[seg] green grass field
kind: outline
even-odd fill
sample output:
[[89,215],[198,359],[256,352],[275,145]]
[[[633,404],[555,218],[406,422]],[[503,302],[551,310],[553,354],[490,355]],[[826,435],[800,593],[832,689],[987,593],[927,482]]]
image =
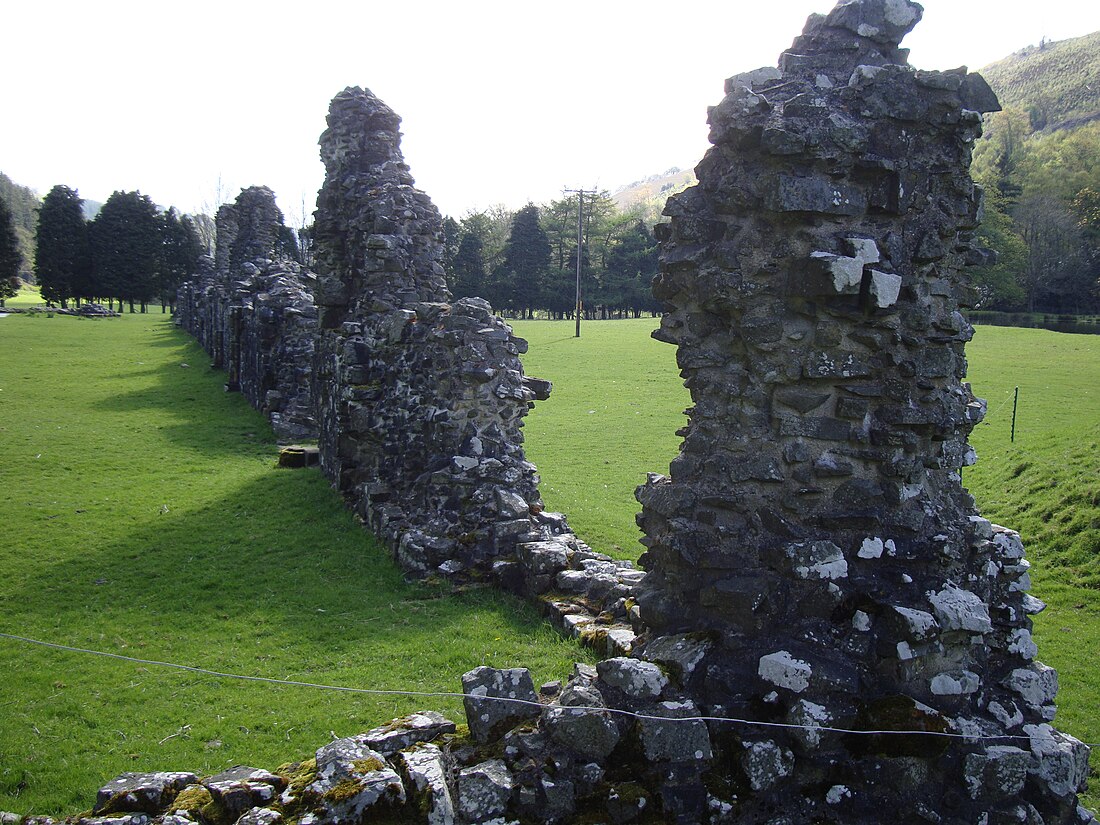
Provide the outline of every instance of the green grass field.
[[17,295],[5,301],[5,306],[10,307],[24,307],[44,305],[38,287],[24,284]]
[[[107,320],[10,316],[0,319],[0,518],[0,631],[84,647],[241,673],[353,686],[455,690],[461,673],[479,664],[530,666],[537,680],[563,677],[572,661],[591,655],[562,640],[521,603],[490,591],[453,595],[405,583],[316,472],[277,470],[271,430],[239,397],[222,392],[222,378],[199,348],[157,313]],[[29,813],[69,813],[89,807],[98,785],[126,770],[185,769],[208,773],[240,762],[268,768],[309,753],[334,734],[348,735],[423,706],[460,716],[457,703],[436,699],[385,699],[237,682],[31,647],[0,641],[0,809]],[[1022,531],[1034,564],[1035,593],[1051,605],[1036,621],[1040,657],[1063,673],[1058,725],[1086,741],[1100,742],[1095,658],[1100,642],[1097,540],[1100,530],[1100,338],[982,326],[969,352],[975,390],[990,401],[991,415],[973,437],[983,461],[965,476],[986,516]],[[540,466],[547,506],[565,511],[577,532],[598,549],[626,558],[639,555],[633,491],[649,471],[666,472],[689,399],[677,375],[672,347],[648,339],[655,320],[588,323],[577,341],[568,323],[530,322],[515,326],[531,342],[526,371],[556,382],[551,400],[539,404],[526,425],[528,455]],[[1007,441],[1012,387],[1022,388],[1016,443]]]
[[[223,373],[209,369],[206,355],[158,312],[102,320],[8,315],[0,323],[0,536],[0,632],[115,653],[236,673],[365,688],[457,691],[461,674],[477,665],[529,666],[536,681],[566,676],[574,660],[591,660],[591,654],[564,640],[521,601],[487,589],[454,596],[404,582],[386,556],[347,511],[317,470],[275,470],[276,444],[262,416],[222,389]],[[438,709],[463,722],[459,702],[438,699],[375,697],[239,682],[0,641],[0,810],[42,814],[71,813],[91,807],[96,789],[122,771],[184,769],[208,773],[241,763],[270,768],[311,753],[335,733],[344,737],[421,708]]]

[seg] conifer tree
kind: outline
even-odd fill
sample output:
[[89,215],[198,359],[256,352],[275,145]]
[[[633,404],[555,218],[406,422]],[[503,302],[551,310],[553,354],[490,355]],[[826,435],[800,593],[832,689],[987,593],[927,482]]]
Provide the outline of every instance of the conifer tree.
[[13,297],[17,294],[20,286],[19,271],[22,264],[22,257],[18,247],[19,242],[15,230],[13,214],[4,200],[0,198],[0,307],[4,306],[6,299]]
[[76,290],[88,273],[89,261],[87,230],[83,215],[83,201],[75,191],[64,185],[53,186],[44,199],[38,215],[36,238],[35,272],[44,299],[48,304],[58,303],[63,307],[67,307],[67,301],[78,294]]
[[199,258],[202,253],[202,246],[198,233],[188,216],[179,216],[173,207],[163,214],[161,231],[162,235],[162,258],[157,288],[163,312],[166,307],[174,307],[176,293],[180,285],[197,270]]
[[513,219],[511,231],[497,279],[500,285],[504,304],[507,308],[520,311],[521,316],[532,317],[541,297],[543,283],[551,261],[551,249],[549,241],[539,222],[539,210],[535,205],[529,204],[517,212]]
[[132,313],[137,302],[144,312],[148,302],[156,295],[163,260],[162,243],[162,220],[155,206],[149,198],[139,192],[116,191],[109,198],[91,225],[91,243],[96,285],[101,294],[118,298],[120,302],[127,301]]
[[483,243],[475,234],[463,233],[451,266],[453,277],[452,291],[455,298],[472,297],[482,297],[486,283],[486,270],[483,254]]

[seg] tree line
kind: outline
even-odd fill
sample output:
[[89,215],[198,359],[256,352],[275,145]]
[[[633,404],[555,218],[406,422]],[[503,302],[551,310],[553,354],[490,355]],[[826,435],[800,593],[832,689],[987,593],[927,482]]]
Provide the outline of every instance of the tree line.
[[981,309],[1069,314],[1100,313],[1100,121],[1065,129],[1043,130],[1042,111],[1010,107],[988,117],[984,138],[975,147],[972,174],[985,191],[985,214],[978,240],[998,253],[996,264],[974,269],[974,278],[982,293]]
[[138,192],[115,191],[90,222],[84,218],[83,201],[76,191],[62,184],[52,188],[38,207],[35,237],[34,272],[46,304],[67,307],[69,302],[96,301],[107,303],[113,310],[116,300],[120,311],[127,304],[131,312],[145,312],[150,304],[159,302],[163,312],[174,305],[178,286],[195,272],[204,250],[192,220],[171,208],[162,212],[149,197]]
[[[460,219],[444,218],[444,268],[454,297],[484,297],[496,308],[516,317],[573,318],[575,314],[578,246],[578,197],[565,197],[540,206],[530,203],[515,212],[499,207],[472,212]],[[607,191],[585,195],[582,214],[580,248],[582,311],[586,318],[620,318],[661,311],[651,294],[650,283],[657,270],[657,242],[640,211],[619,211]]]

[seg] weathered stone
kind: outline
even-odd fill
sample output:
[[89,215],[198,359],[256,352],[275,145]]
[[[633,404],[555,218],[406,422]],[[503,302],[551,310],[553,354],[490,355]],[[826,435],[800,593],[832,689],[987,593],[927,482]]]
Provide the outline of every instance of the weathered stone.
[[1004,683],[1007,688],[1020,695],[1027,704],[1035,708],[1044,706],[1054,701],[1058,688],[1058,678],[1056,670],[1040,663],[1035,663],[1028,667],[1014,669],[1006,678]]
[[687,634],[678,634],[653,638],[645,645],[644,657],[667,668],[674,673],[683,681],[687,681],[703,661],[713,645],[704,638]]
[[930,594],[929,599],[937,619],[944,630],[965,630],[980,633],[986,633],[992,631],[992,625],[987,607],[977,595],[957,587],[949,583],[944,589],[936,593]]
[[493,759],[478,764],[460,771],[457,781],[458,811],[465,821],[473,823],[485,823],[505,814],[515,786],[514,780],[505,763],[498,759]]
[[365,816],[367,811],[379,805],[383,809],[404,804],[406,797],[403,783],[398,775],[381,754],[369,748],[362,735],[333,741],[316,752],[316,773],[314,779],[304,788],[303,795],[315,807],[316,821],[320,825],[337,825],[342,822],[359,820]]
[[99,815],[142,812],[153,815],[169,804],[179,791],[198,780],[196,775],[185,772],[153,772],[149,773],[124,773],[98,790],[93,814]]
[[471,733],[477,742],[487,742],[497,737],[510,727],[523,720],[537,718],[541,711],[529,671],[523,668],[499,669],[481,666],[463,675],[462,686],[465,697],[463,701]]
[[977,799],[981,797],[1002,799],[1012,797],[1021,791],[1026,781],[1032,757],[1029,752],[1013,746],[990,746],[982,753],[967,754],[964,770],[965,780],[972,798]]
[[[284,817],[279,811],[269,808],[256,807],[246,812],[237,820],[236,825],[280,825],[284,821]],[[161,825],[182,825],[178,823],[169,823],[164,819]]]
[[794,755],[789,751],[783,749],[773,741],[745,743],[745,750],[741,760],[742,767],[753,791],[761,791],[769,788],[781,779],[791,774],[794,764]]
[[1030,738],[1031,752],[1038,760],[1038,766],[1032,770],[1052,793],[1058,796],[1069,796],[1084,790],[1089,771],[1088,762],[1090,748],[1074,738],[1058,731],[1046,724],[1024,726],[1023,730]]
[[388,725],[372,729],[364,735],[365,742],[370,748],[388,756],[419,742],[429,742],[446,733],[453,733],[456,729],[455,724],[437,712],[431,711],[420,711],[392,722]]
[[284,778],[265,770],[244,766],[237,766],[207,778],[201,783],[210,793],[214,801],[220,805],[230,817],[236,819],[252,808],[261,808],[273,803],[288,783]]
[[620,737],[618,728],[613,718],[607,712],[591,709],[605,707],[603,696],[593,687],[582,684],[571,684],[563,690],[558,700],[543,712],[542,725],[554,740],[576,752],[581,758],[600,761],[607,758],[618,743]]
[[690,700],[660,702],[652,710],[648,716],[661,718],[642,718],[637,722],[640,741],[646,758],[655,762],[680,762],[701,763],[709,761],[713,756],[708,729],[703,721],[674,721],[700,715],[698,707]]
[[778,651],[773,653],[762,656],[759,661],[758,674],[762,679],[774,685],[799,693],[805,690],[809,687],[812,668],[809,663],[795,658],[787,651]]
[[78,820],[78,825],[147,825],[152,821],[149,815],[142,813],[128,813],[120,816],[113,816],[83,817]]
[[447,770],[444,763],[442,751],[436,746],[429,744],[420,744],[416,747],[400,753],[397,757],[400,768],[408,778],[411,788],[420,800],[419,809],[425,814],[428,825],[452,825],[455,821],[455,806],[447,780]]
[[620,690],[630,697],[638,699],[654,699],[660,696],[662,691],[669,683],[668,679],[657,665],[636,659],[617,657],[604,660],[597,664],[597,670],[603,682]]

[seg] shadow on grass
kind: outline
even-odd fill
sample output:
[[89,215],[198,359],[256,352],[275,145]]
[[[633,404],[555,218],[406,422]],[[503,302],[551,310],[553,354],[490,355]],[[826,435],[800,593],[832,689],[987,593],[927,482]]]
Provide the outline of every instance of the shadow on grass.
[[520,635],[545,635],[546,625],[528,604],[490,589],[455,595],[436,588],[404,582],[394,564],[373,538],[352,519],[316,471],[274,470],[213,505],[188,513],[170,512],[129,533],[124,541],[86,549],[60,563],[39,568],[24,583],[19,625],[56,628],[65,643],[95,647],[97,638],[111,640],[110,650],[142,648],[144,656],[188,659],[179,663],[236,670],[256,660],[256,646],[271,645],[266,654],[285,659],[276,668],[278,673],[334,668],[345,659],[400,656],[451,661],[455,646],[475,642],[485,626]]
[[[175,341],[180,353],[180,362],[149,368],[137,367],[105,376],[105,381],[117,380],[120,387],[133,387],[132,379],[141,378],[144,385],[141,389],[128,389],[90,404],[90,410],[119,416],[119,426],[127,426],[127,415],[135,426],[147,426],[150,420],[157,420],[155,426],[167,439],[191,452],[210,455],[235,454],[258,443],[275,444],[274,435],[265,416],[252,408],[240,394],[225,392],[225,372],[209,367],[207,354],[195,343]],[[256,440],[248,445],[242,445],[241,434]]]

